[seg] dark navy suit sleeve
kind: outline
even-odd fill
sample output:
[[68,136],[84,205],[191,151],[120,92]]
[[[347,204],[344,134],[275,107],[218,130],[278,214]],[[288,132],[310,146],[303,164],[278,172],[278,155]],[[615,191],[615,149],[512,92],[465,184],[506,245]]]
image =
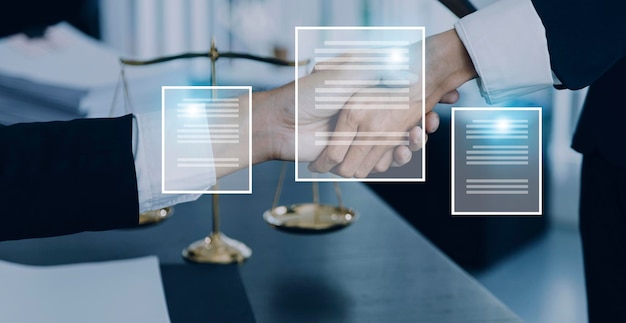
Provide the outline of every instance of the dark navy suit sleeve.
[[626,74],[626,1],[606,0],[531,0],[545,28],[552,69],[557,76],[567,88],[578,89],[590,85],[589,90],[573,141],[573,148],[584,154],[598,153],[605,159],[616,165],[626,167],[626,150],[622,149],[623,145],[623,121],[626,117],[626,108],[620,96],[624,89],[624,78]]
[[138,220],[138,197],[136,176],[132,151],[132,116],[128,115],[120,118],[104,119],[81,119],[65,122],[31,123],[0,127],[0,240],[18,239],[69,234],[84,231],[95,231],[137,226]]
[[554,72],[567,88],[574,89],[579,89],[589,85],[596,81],[622,58],[626,55],[626,1],[618,0],[532,0],[535,8],[545,27],[552,68]]

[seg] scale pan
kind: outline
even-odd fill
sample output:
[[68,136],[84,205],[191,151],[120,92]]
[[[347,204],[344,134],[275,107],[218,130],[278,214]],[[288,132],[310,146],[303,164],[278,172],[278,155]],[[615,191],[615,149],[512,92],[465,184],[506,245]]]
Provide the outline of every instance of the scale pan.
[[353,209],[331,205],[327,205],[311,203],[305,203],[301,204],[294,204],[290,206],[279,206],[273,209],[265,211],[263,215],[264,220],[270,225],[278,230],[287,232],[311,234],[331,232],[345,228],[357,220],[358,215]]

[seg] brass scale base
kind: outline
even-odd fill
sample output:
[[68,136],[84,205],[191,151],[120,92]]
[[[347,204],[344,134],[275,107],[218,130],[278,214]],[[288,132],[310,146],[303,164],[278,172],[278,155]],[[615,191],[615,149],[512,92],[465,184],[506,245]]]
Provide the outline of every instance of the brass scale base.
[[[313,203],[305,203],[288,206],[277,206],[284,180],[286,163],[283,164],[272,208],[263,213],[264,220],[272,227],[282,231],[294,233],[309,234],[325,233],[339,230],[352,224],[359,217],[353,209],[343,207],[339,187],[335,182],[335,189],[339,202],[339,206],[319,204],[319,197],[317,181],[313,183]],[[213,197],[213,232],[203,239],[193,243],[183,250],[182,255],[187,260],[197,263],[229,264],[235,262],[241,263],[252,255],[251,249],[241,242],[230,238],[219,231],[219,208],[218,197],[215,193]],[[290,62],[275,58],[261,57],[247,54],[235,53],[219,53],[213,40],[210,51],[206,53],[189,53],[141,61],[120,58],[121,67],[120,80],[122,82],[125,95],[126,106],[131,106],[124,70],[124,65],[138,66],[155,64],[180,59],[200,57],[207,57],[211,59],[212,65],[211,86],[216,84],[215,62],[220,57],[249,59],[281,66],[295,66],[295,62]],[[139,225],[141,226],[157,224],[171,217],[174,212],[174,207],[166,207],[161,209],[141,213],[139,217]],[[302,65],[307,65],[309,60],[298,63]],[[117,86],[114,96],[114,104],[117,96]]]

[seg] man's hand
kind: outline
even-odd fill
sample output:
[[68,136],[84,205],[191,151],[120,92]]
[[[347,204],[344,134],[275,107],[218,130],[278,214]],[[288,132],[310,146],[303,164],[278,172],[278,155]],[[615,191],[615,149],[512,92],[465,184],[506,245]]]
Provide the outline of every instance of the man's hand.
[[[291,83],[280,88],[265,93],[256,93],[253,97],[254,115],[253,122],[258,125],[252,127],[259,130],[255,130],[255,147],[259,148],[259,155],[262,155],[263,151],[271,151],[270,156],[266,156],[260,159],[278,159],[291,160],[295,158],[294,144],[295,122],[295,84]],[[315,102],[316,88],[323,86],[325,81],[329,79],[345,77],[350,72],[349,78],[363,80],[380,81],[380,75],[369,71],[364,71],[356,76],[354,72],[338,71],[318,71],[299,80],[299,112],[298,119],[299,161],[312,161],[316,159],[326,146],[315,144],[316,133],[332,131],[337,121],[337,114],[348,101],[336,103],[336,108],[328,109],[318,109],[311,102]],[[388,154],[378,165],[380,169],[392,166],[401,166],[410,161],[410,151],[421,149],[424,140],[419,136],[421,132],[417,127],[409,138],[410,146],[398,147],[398,152]],[[263,134],[268,131],[260,131],[272,127],[271,141]],[[351,97],[355,93],[348,93],[347,98]],[[356,91],[364,87],[357,87]]]
[[[427,77],[425,87],[426,120],[422,121],[427,133],[435,132],[439,121],[438,116],[431,111],[437,102],[454,103],[458,98],[456,88],[476,76],[472,62],[454,30],[429,37],[426,42],[426,65]],[[254,163],[272,159],[295,160],[295,113],[294,82],[280,88],[265,93],[256,93],[253,97],[253,159]],[[315,132],[330,132],[339,124],[337,114],[353,95],[353,93],[343,102],[337,102],[337,109],[318,109],[310,102],[315,102],[315,89],[323,85],[326,79],[385,80],[386,75],[374,74],[370,71],[359,72],[333,71],[324,70],[314,73],[299,80],[299,113],[298,117],[299,161],[315,161],[312,167],[315,171],[317,164],[327,160],[322,154],[326,147],[315,144]],[[354,170],[353,174],[365,175],[372,171],[385,171],[388,167],[406,164],[410,159],[411,152],[419,149],[425,144],[427,137],[421,138],[421,129],[417,128],[421,111],[416,115],[414,111],[404,119],[395,114],[387,119],[383,127],[377,126],[377,115],[360,114],[356,124],[357,132],[367,129],[377,129],[392,132],[396,131],[409,132],[409,145],[388,146],[382,153],[377,150],[370,156],[371,149],[359,154],[365,159],[359,162],[356,157],[349,159]],[[413,99],[412,104],[421,107],[421,101]],[[392,122],[400,122],[402,129]],[[414,77],[410,84],[417,84]],[[350,175],[351,171],[346,171],[344,175]],[[355,90],[357,93],[364,86]]]
[[[421,118],[422,99],[428,116],[436,103],[455,103],[458,99],[457,87],[476,75],[468,55],[454,30],[428,38],[426,44],[426,64],[427,78],[419,82],[425,82],[426,93],[424,98],[421,97],[421,83],[414,84],[409,90],[420,95],[410,95],[410,108],[402,110],[367,109],[363,110],[342,110],[339,115],[333,140],[352,141],[353,145],[335,145],[327,147],[314,162],[309,165],[310,170],[318,172],[332,172],[345,177],[365,177],[371,173],[385,171],[389,165],[395,165],[389,160],[394,159],[402,164],[410,160],[411,151],[415,151],[426,143],[427,137],[421,138],[421,131],[416,130]],[[403,134],[409,132],[412,146],[417,142],[421,143],[419,147],[409,147],[394,145],[403,137],[385,137],[390,141],[390,145],[362,145],[354,140],[378,140],[382,138],[370,134],[381,135]],[[421,75],[420,52],[414,44],[409,52],[418,58],[411,61],[411,72],[417,75]],[[424,121],[428,133],[434,132],[438,125],[438,118],[428,117]],[[352,97],[357,100],[362,93],[357,93]],[[435,122],[437,126],[428,125]],[[352,134],[349,138],[344,134]]]

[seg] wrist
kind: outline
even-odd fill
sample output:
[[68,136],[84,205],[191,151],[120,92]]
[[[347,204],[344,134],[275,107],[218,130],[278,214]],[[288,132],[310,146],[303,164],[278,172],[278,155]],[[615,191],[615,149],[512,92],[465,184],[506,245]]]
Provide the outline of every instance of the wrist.
[[454,28],[447,32],[450,39],[450,53],[449,59],[456,64],[451,64],[453,67],[452,73],[450,79],[452,84],[449,86],[454,90],[466,82],[475,78],[478,77],[476,70],[469,54],[463,43]]
[[427,73],[430,78],[427,84],[432,84],[430,92],[427,87],[427,98],[429,94],[436,94],[442,96],[450,91],[455,90],[466,82],[478,76],[468,53],[455,30],[452,29],[445,32],[429,37],[426,43],[426,59]]
[[293,140],[288,139],[293,136],[293,121],[289,121],[289,116],[285,116],[284,112],[288,103],[279,101],[285,97],[280,92],[288,90],[283,87],[265,92],[254,92],[252,99],[253,103],[252,134],[252,148],[253,154],[252,159],[254,164],[260,163],[271,160],[293,160],[295,156],[289,156],[289,152],[293,150]]
[[252,163],[255,164],[261,163],[272,159],[271,144],[271,125],[267,120],[267,101],[269,97],[263,92],[256,92],[252,94],[252,127],[250,130],[252,133],[251,138],[252,136]]

